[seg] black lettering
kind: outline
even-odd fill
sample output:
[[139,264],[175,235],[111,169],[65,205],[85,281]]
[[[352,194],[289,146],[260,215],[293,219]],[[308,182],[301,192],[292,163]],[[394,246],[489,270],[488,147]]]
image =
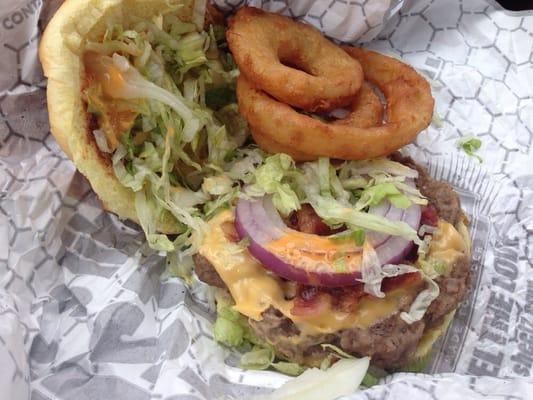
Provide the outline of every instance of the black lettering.
[[5,28],[3,29],[10,30],[14,28],[14,27],[13,23],[7,18],[6,18],[2,20],[2,26]]
[[514,362],[525,365],[529,368],[532,366],[533,358],[527,356],[526,354],[522,353],[516,353],[511,356],[510,359]]
[[501,345],[505,345],[507,342],[506,338],[498,333],[491,330],[488,330],[482,333],[482,339],[487,339],[493,342]]
[[470,374],[480,376],[497,376],[499,371],[499,367],[492,364],[476,358],[472,358],[469,364],[468,371]]
[[496,262],[495,265],[495,270],[500,274],[510,279],[510,280],[514,280],[517,278],[518,274],[518,269],[515,262],[499,257]]
[[494,372],[493,367],[489,364],[483,361],[473,358],[472,358],[469,364],[468,371],[470,374],[480,376],[495,376],[498,374]]
[[15,26],[20,24],[26,19],[30,16],[35,14],[39,7],[42,3],[42,0],[31,0],[24,6],[20,10],[16,11],[7,17],[2,20],[1,23],[2,27],[7,30],[11,30],[15,28]]
[[513,367],[513,371],[518,375],[525,377],[528,377],[530,374],[528,367],[525,366],[520,364],[515,364]]
[[17,25],[23,22],[24,18],[24,16],[21,12],[17,11],[11,15],[11,21],[16,25]]
[[474,357],[476,357],[486,361],[494,365],[499,367],[500,366],[504,356],[502,352],[498,352],[497,356],[493,354],[486,351],[480,350],[476,348],[473,353]]
[[490,313],[487,317],[490,321],[489,325],[494,328],[504,332],[508,332],[508,321],[510,315],[501,310],[490,307],[486,310]]
[[473,357],[470,362],[468,369],[469,373],[476,375],[480,375],[497,376],[499,372],[501,363],[503,359],[503,353],[499,351],[497,355],[495,355],[487,352],[476,348],[473,353]]
[[516,285],[513,281],[506,278],[501,277],[503,276],[499,276],[497,277],[493,277],[492,280],[492,284],[501,288],[509,292],[514,292]]
[[512,299],[508,298],[505,294],[501,293],[492,292],[489,298],[489,304],[490,304],[494,305],[510,314],[512,310],[514,302]]
[[[522,352],[526,353],[530,356],[533,357],[533,343],[521,342],[523,343],[519,343],[518,347]],[[522,337],[521,338],[522,340]]]
[[[520,319],[519,329],[532,335],[533,335],[533,323],[523,316],[521,316]],[[532,341],[533,339],[533,338],[531,339]]]
[[21,8],[21,10],[25,18],[27,18],[35,13],[35,9],[32,4],[33,3],[28,3],[27,5]]
[[526,301],[525,312],[529,314],[533,314],[533,282],[529,280],[528,279],[527,284]]

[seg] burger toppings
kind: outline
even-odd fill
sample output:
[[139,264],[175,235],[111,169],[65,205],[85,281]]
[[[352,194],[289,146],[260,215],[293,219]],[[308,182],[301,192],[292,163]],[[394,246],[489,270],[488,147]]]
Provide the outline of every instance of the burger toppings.
[[[294,305],[291,311],[292,315],[307,315],[316,313],[327,312],[331,309],[335,309],[347,313],[355,312],[361,299],[369,294],[364,292],[364,283],[357,283],[351,286],[339,287],[329,287],[298,285],[297,292],[294,301]],[[381,291],[385,293],[396,288],[421,283],[422,278],[420,272],[410,272],[397,276],[383,279],[381,283]]]
[[[275,207],[270,196],[249,200],[240,198],[236,207],[236,229],[241,238],[250,238],[249,251],[269,269],[284,278],[302,283],[335,286],[353,285],[357,279],[370,280],[381,276],[381,265],[400,262],[411,249],[413,240],[420,241],[416,233],[420,222],[420,206],[413,204],[405,196],[406,209],[397,208],[386,197],[390,192],[395,199],[402,194],[391,184],[394,189],[384,193],[374,189],[379,186],[371,186],[361,191],[359,199],[352,195],[354,204],[340,200],[344,193],[339,191],[338,200],[332,195],[330,186],[319,179],[315,184],[317,191],[322,191],[325,195],[314,193],[312,179],[306,179],[305,172],[300,175],[298,170],[295,166],[291,172],[301,184],[300,188],[310,200],[319,217],[333,225],[343,225],[347,227],[347,231],[328,236],[313,235],[295,231],[286,226]],[[354,233],[369,231],[367,246],[363,247],[354,240]],[[376,202],[371,198],[380,196],[377,205],[367,206]],[[308,163],[303,168],[312,171],[313,166]],[[320,171],[323,160],[319,160],[317,167]],[[415,186],[412,181],[405,185],[410,188]],[[333,170],[331,175],[342,183]],[[280,178],[280,186],[284,184]],[[327,163],[328,172],[330,167]]]
[[[250,144],[248,127],[238,113],[234,88],[238,72],[216,27],[201,32],[201,9],[190,24],[167,14],[150,21],[138,20],[132,29],[108,28],[101,42],[86,42],[84,57],[85,83],[83,94],[92,123],[88,127],[103,157],[110,161],[119,181],[135,193],[135,209],[150,245],[157,250],[183,250],[170,257],[176,270],[185,275],[194,253],[199,278],[217,287],[229,290],[234,306],[219,311],[214,337],[232,346],[247,342],[258,347],[247,356],[250,365],[259,363],[289,370],[292,366],[282,362],[275,366],[273,351],[248,328],[245,316],[257,327],[271,308],[294,325],[293,334],[307,336],[331,334],[345,329],[369,329],[377,321],[395,318],[411,325],[414,333],[431,303],[439,296],[440,288],[450,289],[434,280],[449,273],[447,266],[467,249],[459,247],[460,236],[455,229],[440,218],[457,218],[455,197],[430,205],[425,197],[439,186],[410,160],[398,156],[362,161],[330,161],[327,157],[297,165],[289,155],[281,153],[270,156]],[[173,239],[157,231],[157,220],[174,219],[180,231]],[[230,205],[235,205],[234,211],[219,212]]]
[[[419,175],[416,170],[385,158],[367,161],[350,161],[333,164],[326,158],[298,165],[287,155],[279,154],[270,157],[252,145],[246,145],[248,131],[234,104],[234,88],[237,71],[229,56],[225,42],[214,27],[201,32],[197,24],[181,21],[169,12],[149,21],[137,20],[127,29],[116,25],[108,29],[100,42],[87,42],[83,59],[86,77],[83,95],[89,112],[96,116],[97,126],[91,131],[102,153],[111,159],[115,174],[121,183],[135,192],[136,213],[152,247],[164,251],[182,250],[179,262],[197,251],[206,229],[205,221],[241,197],[239,203],[260,201],[268,195],[275,209],[284,218],[301,209],[311,207],[320,218],[306,220],[319,224],[322,232],[336,232],[319,243],[328,243],[330,251],[321,254],[338,274],[356,272],[362,255],[360,248],[366,237],[376,251],[382,265],[396,260],[421,241],[417,234],[420,206],[427,202],[412,182]],[[158,220],[175,220],[179,234],[172,240],[156,231]],[[275,254],[284,250],[285,237],[278,237]],[[348,252],[336,251],[346,242],[352,243]],[[289,265],[295,264],[294,253],[287,260]],[[314,260],[312,270],[323,264]],[[307,240],[299,234],[295,240]]]
[[[272,344],[278,356],[300,363],[315,365],[315,359],[323,360],[324,354],[319,343],[332,343],[352,354],[369,354],[377,365],[391,366],[403,364],[421,339],[425,325],[433,326],[450,312],[464,294],[468,270],[460,266],[468,259],[468,243],[460,221],[454,226],[440,217],[437,210],[444,207],[440,202],[450,198],[450,186],[441,186],[437,192],[429,193],[429,204],[420,206],[420,223],[417,243],[413,244],[411,252],[394,265],[378,264],[375,256],[368,257],[368,265],[379,265],[370,269],[363,280],[363,274],[349,286],[324,286],[317,282],[306,284],[280,278],[278,274],[271,274],[267,265],[259,262],[236,241],[228,223],[237,220],[232,212],[220,215],[210,222],[204,244],[200,249],[202,263],[197,262],[197,270],[212,268],[231,295],[234,310],[246,316],[256,336],[263,344],[253,344],[257,349],[265,349]],[[351,246],[361,252],[361,265],[365,249],[371,256],[385,239],[399,236],[364,229],[362,240],[357,241],[352,234],[359,231],[345,222],[333,224],[322,218],[309,202],[296,211],[289,211],[288,226],[283,220],[271,197],[270,202],[264,200],[275,193],[275,186],[288,182],[285,172],[270,188],[270,193],[260,200],[262,210],[277,211],[275,232],[283,231],[287,240],[306,234],[319,241],[326,240],[328,245]],[[379,178],[389,160],[377,160],[368,170],[348,175],[345,168],[352,163],[330,164],[327,169],[334,168],[343,187],[357,184],[358,190],[349,201],[355,205],[371,179]],[[306,164],[285,169],[293,176],[300,170],[320,169],[317,162],[313,168]],[[377,206],[370,206],[362,212],[369,212],[371,207],[380,207],[379,215],[385,215],[393,208],[384,201]],[[245,194],[257,189],[257,178],[251,177],[244,188]],[[317,221],[304,224],[290,222],[306,219],[318,219],[330,229],[326,233]],[[319,191],[320,179],[307,181],[316,188],[308,188],[308,193]],[[334,259],[328,267],[332,274],[340,272]],[[243,201],[250,203],[259,200],[247,196]],[[420,167],[419,175],[429,180],[424,170]],[[331,193],[331,186],[324,185],[325,193]],[[426,185],[436,187],[438,182],[432,183],[425,180]],[[225,232],[222,240],[217,230]],[[456,211],[451,210],[445,215],[452,215]],[[285,233],[293,230],[294,236]],[[320,246],[311,246],[316,251]],[[234,230],[239,231],[237,222]],[[339,235],[341,242],[335,242]]]
[[[179,258],[195,252],[201,240],[207,218],[229,202],[238,192],[233,186],[235,181],[230,179],[229,185],[212,189],[204,180],[230,168],[229,160],[243,157],[236,153],[248,136],[246,125],[236,110],[235,96],[226,96],[223,102],[211,93],[234,93],[234,82],[238,72],[224,47],[223,30],[213,27],[203,30],[202,24],[183,21],[178,18],[177,10],[170,6],[163,14],[146,20],[134,17],[131,26],[112,25],[105,32],[100,41],[89,41],[84,44],[83,66],[85,78],[82,93],[88,112],[97,121],[88,128],[103,156],[111,164],[120,183],[135,192],[135,210],[150,245],[155,249],[169,251],[180,249],[185,251]],[[158,221],[171,220],[177,234],[172,240],[156,231]],[[211,104],[214,96],[220,101],[215,105]]]

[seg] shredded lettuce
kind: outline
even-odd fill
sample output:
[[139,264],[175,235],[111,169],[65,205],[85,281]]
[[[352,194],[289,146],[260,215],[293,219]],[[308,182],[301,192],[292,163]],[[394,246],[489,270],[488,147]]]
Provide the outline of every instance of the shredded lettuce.
[[154,203],[147,201],[146,192],[142,190],[136,193],[135,198],[135,205],[140,223],[146,233],[146,237],[148,242],[152,248],[163,251],[172,251],[174,247],[173,243],[169,240],[167,236],[163,234],[157,234],[156,231],[155,221],[158,221],[157,214],[162,211],[156,207]]
[[361,383],[361,386],[368,388],[369,388],[379,383],[379,378],[372,374],[371,372],[367,371]]
[[183,280],[185,283],[190,284],[193,282],[193,273],[194,265],[193,260],[191,256],[185,256],[182,252],[173,251],[172,252],[168,252],[166,258],[167,270],[171,276],[177,277]]
[[[135,193],[135,207],[149,244],[160,251],[181,251],[190,254],[195,253],[205,231],[205,220],[233,202],[237,196],[242,182],[236,167],[247,163],[255,169],[257,156],[250,148],[252,161],[245,160],[249,155],[243,152],[236,154],[250,135],[244,119],[238,113],[234,91],[238,71],[227,51],[225,44],[216,40],[214,30],[202,31],[205,2],[195,2],[193,23],[180,20],[173,11],[175,7],[170,6],[153,19],[134,19],[131,27],[115,25],[108,27],[101,42],[90,42],[86,44],[88,68],[99,78],[83,93],[90,111],[98,118],[102,130],[94,135],[102,152],[112,152],[113,169],[119,181]],[[110,113],[117,105],[129,113],[132,122],[121,132],[107,132],[113,128],[108,122]],[[157,231],[158,221],[172,221],[177,235],[173,240]],[[111,104],[103,100],[104,94],[113,99]],[[118,137],[119,143],[108,140]]]
[[240,346],[243,342],[244,338],[244,332],[242,327],[237,323],[223,317],[218,317],[215,323],[214,328],[214,336],[216,341],[222,343],[227,346],[232,347]]
[[249,329],[245,317],[232,308],[233,303],[229,295],[221,291],[217,291],[215,295],[217,302],[217,318],[213,328],[215,340],[229,347],[237,347],[242,345],[245,340],[245,329]]
[[431,258],[427,260],[418,260],[417,263],[420,267],[426,276],[432,279],[435,279],[439,277],[447,274],[449,270],[449,265],[445,261],[438,259]]
[[[419,176],[417,171],[397,162],[384,158],[374,160],[333,163],[326,158],[298,165],[286,154],[268,155],[248,143],[249,129],[236,104],[235,87],[239,72],[228,50],[220,27],[203,28],[205,1],[195,2],[193,21],[181,21],[171,7],[152,19],[135,19],[131,26],[109,26],[101,42],[85,43],[90,55],[90,67],[96,75],[108,79],[96,79],[94,85],[85,91],[88,108],[102,122],[109,112],[101,98],[106,94],[120,110],[129,112],[121,131],[108,134],[109,123],[94,135],[102,151],[111,150],[114,173],[121,184],[135,192],[135,207],[149,244],[157,250],[169,252],[178,251],[185,257],[195,253],[202,241],[209,219],[221,210],[234,204],[238,197],[255,197],[271,195],[276,209],[285,217],[308,202],[323,220],[333,228],[344,226],[347,234],[359,245],[363,243],[366,232],[371,231],[400,236],[421,243],[417,233],[403,222],[393,221],[367,213],[368,208],[387,200],[397,207],[404,208],[427,201],[409,182]],[[237,343],[240,329],[231,327],[227,320],[219,323],[217,333],[222,340]],[[171,222],[177,228],[172,238],[157,231],[160,221]],[[181,258],[172,261],[180,273],[184,275],[191,264]],[[342,270],[344,257],[337,257],[337,267]],[[111,137],[118,143],[109,143]]]
[[204,178],[202,185],[202,190],[206,193],[212,195],[223,195],[228,193],[232,190],[233,184],[233,180],[224,174],[220,174],[222,175],[217,175],[209,177]]
[[309,201],[317,213],[323,220],[332,225],[344,224],[353,229],[363,229],[371,231],[380,232],[392,235],[401,236],[419,243],[420,241],[416,231],[403,221],[391,221],[383,217],[356,210],[340,203],[335,199],[316,196],[310,196]]
[[399,264],[395,265],[391,264],[386,264],[382,266],[378,256],[376,252],[372,246],[365,242],[363,247],[362,264],[362,278],[359,280],[364,283],[364,291],[376,297],[381,298],[385,297],[385,293],[381,292],[381,286],[383,279],[397,276],[413,272],[419,272],[419,269],[411,265],[403,264]]
[[355,161],[351,161],[344,164],[341,169],[341,178],[344,179],[350,176],[360,176],[378,172],[392,176],[399,176],[405,178],[418,178],[418,171],[414,170],[403,164],[386,158],[380,158],[378,159]]
[[432,279],[426,275],[422,273],[423,277],[427,284],[427,288],[420,292],[411,305],[408,312],[402,312],[399,317],[407,323],[411,324],[422,319],[426,311],[429,306],[439,295],[440,289],[437,283]]
[[433,355],[433,353],[432,352],[428,352],[425,356],[414,360],[409,362],[409,363],[401,368],[401,371],[404,372],[423,373],[426,369]]
[[240,362],[240,366],[245,369],[254,369],[261,370],[269,368],[273,362],[275,358],[274,351],[269,347],[265,347],[255,346],[252,350],[242,355]]
[[343,350],[336,346],[331,344],[321,344],[321,346],[323,349],[332,351],[334,354],[340,358],[355,358],[355,357],[343,351]]
[[98,129],[97,129],[93,131],[93,133],[97,145],[99,149],[99,150],[105,153],[112,153],[111,149],[109,148],[105,134],[102,130]]
[[290,362],[278,361],[280,362],[275,362],[271,363],[271,367],[278,371],[287,375],[293,376],[297,376],[303,373],[306,369],[307,368],[299,364]]
[[285,154],[281,153],[269,157],[265,159],[264,164],[257,168],[254,174],[255,182],[246,189],[246,194],[259,197],[267,194],[271,194],[274,205],[283,215],[287,215],[291,212],[300,208],[300,202],[298,197],[291,187],[286,178],[290,172],[295,170],[295,164],[291,157]]
[[481,147],[482,143],[481,139],[471,135],[470,136],[466,136],[458,140],[457,145],[461,149],[468,155],[477,159],[480,163],[484,160],[476,153]]
[[275,353],[273,347],[257,338],[251,329],[245,317],[241,314],[233,309],[233,301],[228,293],[218,289],[215,293],[217,305],[217,318],[213,328],[215,340],[229,347],[234,347],[244,349],[250,349],[241,356],[240,362],[240,366],[245,369],[254,369],[261,370],[272,368],[286,374],[295,376],[301,374],[306,368],[296,363],[280,361],[275,362]]
[[364,189],[356,206],[360,210],[368,206],[377,205],[385,199],[388,199],[392,204],[394,206],[398,208],[406,208],[411,205],[411,201],[406,196],[402,194],[394,184],[389,182],[385,183],[381,183]]
[[352,240],[357,246],[361,246],[364,244],[366,235],[364,229],[348,229],[342,232],[329,236],[330,240],[341,242],[345,242],[347,240]]

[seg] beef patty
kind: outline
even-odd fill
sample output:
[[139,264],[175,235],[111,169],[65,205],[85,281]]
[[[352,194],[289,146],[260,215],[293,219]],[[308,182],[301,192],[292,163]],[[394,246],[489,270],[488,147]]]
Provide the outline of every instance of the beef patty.
[[[440,289],[440,294],[430,305],[423,319],[412,324],[408,324],[400,318],[400,312],[408,310],[417,293],[406,297],[398,307],[398,312],[366,328],[352,328],[342,330],[333,334],[322,334],[301,336],[296,342],[294,338],[300,336],[300,332],[296,325],[279,311],[271,307],[264,312],[260,321],[249,320],[250,325],[257,336],[273,345],[278,357],[294,362],[314,366],[319,365],[321,361],[328,353],[320,345],[324,343],[330,343],[355,356],[371,356],[373,364],[388,369],[402,366],[410,359],[426,328],[438,325],[447,314],[455,309],[465,296],[468,287],[470,272],[470,259],[465,255],[456,259],[447,276],[441,276],[435,280]],[[465,218],[460,206],[459,198],[448,183],[432,179],[425,168],[417,164],[409,157],[404,157],[397,153],[390,158],[417,170],[419,174],[416,185],[422,193],[436,209],[440,217],[454,225]],[[196,273],[201,280],[212,286],[227,288],[210,262],[201,255],[195,255],[194,260]],[[309,210],[305,209],[301,218],[296,217],[297,221],[305,220],[304,228],[310,226],[309,218]]]

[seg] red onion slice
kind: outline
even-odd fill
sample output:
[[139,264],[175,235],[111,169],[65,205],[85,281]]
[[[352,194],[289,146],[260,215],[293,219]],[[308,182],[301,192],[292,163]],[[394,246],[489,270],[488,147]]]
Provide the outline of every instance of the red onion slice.
[[[369,214],[378,215],[393,221],[398,221],[402,220],[404,214],[404,210],[393,206],[388,200],[384,200],[377,205],[369,208]],[[391,236],[385,233],[375,232],[369,232],[368,237],[373,247],[376,248],[381,245],[389,239]]]
[[[413,242],[400,236],[390,236],[388,240],[375,249],[376,251],[381,265],[390,264],[396,264],[402,261],[411,250],[413,246]],[[417,230],[421,219],[421,207],[415,204],[413,204],[404,211],[402,221],[408,224],[413,229]]]
[[[274,207],[270,198],[266,196],[259,199],[249,200],[241,199],[237,202],[235,224],[236,230],[240,238],[249,238],[248,251],[268,269],[283,278],[305,284],[337,287],[353,285],[361,278],[360,248],[352,245],[346,257],[349,262],[347,271],[337,271],[331,258],[333,243],[326,237],[321,237],[294,231],[286,226]],[[375,248],[381,264],[397,263],[411,250],[413,243],[408,240],[397,236],[391,237]],[[413,205],[402,211],[402,220],[417,230],[420,221],[421,211],[419,205]],[[272,243],[285,235],[287,236],[287,242],[283,244],[284,255],[273,250]],[[339,245],[340,254],[346,254],[346,244]],[[293,262],[294,254],[301,255],[301,263]],[[329,243],[322,249],[320,244]],[[291,263],[287,259],[287,255],[292,258]],[[306,238],[310,243],[307,247]],[[389,205],[389,210],[395,208]],[[398,215],[396,210],[393,215]]]

